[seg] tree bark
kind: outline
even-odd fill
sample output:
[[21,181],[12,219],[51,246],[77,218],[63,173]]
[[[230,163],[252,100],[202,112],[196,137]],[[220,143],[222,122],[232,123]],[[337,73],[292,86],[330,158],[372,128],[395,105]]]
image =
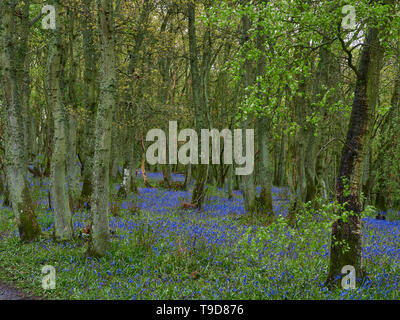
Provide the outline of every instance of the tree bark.
[[[257,205],[256,198],[256,190],[254,180],[254,172],[253,174],[242,176],[241,179],[241,189],[243,194],[245,209],[246,212],[251,213],[255,213]],[[254,69],[250,60],[246,58],[244,65],[244,69],[242,77],[243,85],[243,90],[254,83]],[[251,23],[250,19],[246,14],[242,18],[242,26],[241,45],[242,47],[246,45],[250,39],[249,31],[251,27]],[[249,116],[241,121],[241,126],[242,132],[246,132],[253,117]],[[243,138],[242,145],[244,151],[247,142],[246,139]]]
[[[189,1],[188,6],[188,18],[189,40],[190,63],[191,69],[193,102],[195,114],[195,125],[198,136],[201,134],[201,129],[206,129],[205,112],[206,112],[204,103],[205,103],[202,93],[202,81],[198,64],[198,54],[196,30],[195,8],[195,4]],[[209,164],[199,164],[198,167],[195,186],[193,191],[191,203],[195,205],[199,209],[201,209],[205,199],[205,190],[208,176]]]
[[96,112],[98,92],[96,61],[98,57],[96,51],[93,32],[94,16],[92,12],[94,0],[83,0],[83,7],[85,16],[83,20],[82,33],[83,37],[84,72],[84,95],[85,117],[84,137],[80,144],[81,144],[81,154],[83,170],[82,169],[83,184],[81,192],[81,199],[89,202],[92,193],[92,189],[94,146],[94,119]]
[[[272,189],[273,178],[271,168],[271,159],[269,150],[270,130],[270,119],[266,116],[262,116],[257,119],[257,125],[259,149],[259,182],[261,186],[261,193],[257,200],[258,212],[265,215],[273,216],[274,212],[273,212]],[[267,67],[264,52],[266,50],[265,45],[266,38],[262,31],[262,27],[258,25],[257,40],[257,49],[261,52],[257,62],[257,72],[258,76],[263,76]],[[259,91],[258,95],[263,96],[262,89],[259,83]],[[265,101],[269,101],[269,97],[265,97]],[[268,104],[266,104],[263,108],[269,108]]]
[[95,146],[95,150],[93,172],[93,190],[91,206],[91,216],[92,220],[91,235],[88,247],[88,255],[100,257],[105,255],[108,248],[110,235],[108,214],[109,206],[109,175],[110,161],[111,139],[111,129],[113,110],[115,104],[116,86],[116,61],[115,44],[113,34],[114,30],[113,13],[113,0],[98,0],[99,26],[99,30],[101,42],[101,54],[100,69],[101,73],[100,92],[100,102],[96,115]]
[[[62,22],[55,30],[50,30],[50,39],[47,66],[47,88],[48,100],[52,109],[54,125],[53,144],[53,149],[51,161],[51,197],[54,210],[55,220],[55,231],[54,236],[57,241],[71,240],[73,236],[72,218],[69,206],[68,195],[66,187],[66,124],[65,107],[63,93],[63,83],[64,64],[62,54],[64,50],[61,39],[61,29]],[[61,16],[60,13],[61,8],[59,0],[54,0],[50,3],[56,7],[56,21],[60,21]]]
[[76,47],[75,20],[75,14],[71,8],[68,9],[69,21],[68,27],[69,43],[69,69],[68,71],[69,77],[66,83],[68,89],[67,92],[67,99],[69,107],[66,114],[67,150],[67,174],[68,190],[71,207],[79,197],[81,192],[80,183],[80,169],[78,164],[77,149],[77,115],[76,117],[78,100],[77,93],[78,59]]
[[[37,221],[26,178],[26,169],[27,165],[24,150],[24,132],[22,114],[22,107],[21,96],[18,91],[21,86],[22,79],[18,76],[21,72],[20,68],[24,66],[25,59],[24,55],[17,46],[19,34],[17,32],[18,19],[16,19],[16,1],[2,1],[0,4],[0,9],[2,13],[1,22],[1,57],[0,57],[3,92],[5,123],[5,164],[8,184],[12,205],[16,218],[20,237],[22,241],[32,241],[37,239],[41,234],[41,229]],[[29,1],[26,1],[22,4],[29,7]],[[25,14],[22,19],[28,19]]]
[[[357,279],[362,279],[365,275],[362,256],[362,222],[361,213],[363,209],[361,198],[363,166],[366,150],[369,143],[371,122],[377,100],[380,75],[384,50],[378,36],[378,28],[370,27],[367,32],[365,42],[361,54],[357,75],[355,94],[346,141],[343,149],[340,167],[336,185],[336,198],[339,203],[344,205],[345,211],[350,212],[350,216],[346,219],[340,219],[334,222],[332,228],[329,271],[326,283],[330,286],[336,285],[335,277],[341,274],[341,269],[346,265],[354,266]],[[343,211],[338,214],[343,215]]]

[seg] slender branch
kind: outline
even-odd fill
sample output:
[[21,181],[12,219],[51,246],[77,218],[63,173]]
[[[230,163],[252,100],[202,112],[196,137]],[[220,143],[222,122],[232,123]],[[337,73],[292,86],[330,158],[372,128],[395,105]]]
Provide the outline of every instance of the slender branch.
[[352,147],[348,145],[345,141],[339,138],[334,138],[329,141],[320,149],[315,158],[318,158],[319,154],[326,149],[327,146],[333,142],[336,141],[336,140],[341,142],[352,150],[355,151]]
[[42,18],[44,14],[41,12],[40,14],[36,16],[33,20],[29,22],[29,27],[31,27],[38,21]]
[[341,25],[339,22],[338,27],[338,38],[341,44],[343,50],[344,50],[348,57],[347,58],[348,65],[355,73],[358,79],[362,78],[361,77],[361,75],[358,70],[353,63],[353,58],[352,51],[354,48],[350,50],[347,48],[346,44],[343,39],[342,40],[340,29],[341,29]]

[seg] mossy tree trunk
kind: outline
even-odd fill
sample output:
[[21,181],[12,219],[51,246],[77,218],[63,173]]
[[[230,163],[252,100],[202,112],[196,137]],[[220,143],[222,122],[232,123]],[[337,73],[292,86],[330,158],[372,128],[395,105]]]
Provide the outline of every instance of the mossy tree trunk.
[[286,166],[287,150],[287,135],[285,131],[285,128],[281,128],[281,139],[277,144],[277,146],[275,150],[276,152],[275,164],[274,181],[275,185],[282,187],[282,186],[286,186],[285,171]]
[[111,140],[111,129],[113,110],[116,100],[116,59],[114,35],[113,6],[113,0],[98,0],[99,26],[99,30],[101,42],[101,52],[100,71],[101,75],[100,88],[100,102],[96,115],[95,146],[95,150],[93,172],[93,191],[91,205],[91,217],[92,221],[91,234],[88,247],[88,255],[100,257],[105,255],[108,248],[110,235],[108,214],[109,208],[109,179]]
[[[160,32],[161,41],[161,45],[164,51],[160,56],[158,60],[158,66],[162,81],[161,79],[159,90],[159,100],[162,108],[167,108],[169,100],[169,92],[171,88],[172,82],[171,70],[172,66],[173,56],[172,48],[170,46],[168,42],[167,29],[171,14],[171,11],[168,11],[161,25]],[[164,164],[166,165],[161,165],[163,176],[164,185],[168,188],[172,187],[171,163]],[[167,148],[167,159],[169,159],[169,148]],[[167,139],[167,144],[170,145],[169,136],[168,134]]]
[[[202,83],[207,80],[204,80],[205,74],[199,70],[198,55],[196,28],[195,7],[195,3],[189,2],[187,7],[188,15],[189,50],[190,56],[190,62],[192,82],[192,87],[193,103],[195,115],[195,128],[199,137],[201,133],[201,129],[207,128],[206,119],[206,115],[207,109],[205,95],[203,91],[205,89],[204,85],[202,91]],[[201,209],[205,200],[205,190],[208,176],[209,164],[199,164],[197,169],[196,182],[193,192],[191,202],[199,209]],[[205,50],[203,53],[203,60],[202,69],[207,68],[205,60],[210,53]]]
[[[335,94],[330,93],[326,98],[327,90],[331,89],[335,84],[335,80],[338,72],[335,69],[336,66],[333,62],[333,57],[327,46],[322,46],[319,51],[319,62],[317,67],[316,74],[311,92],[312,96],[312,100],[310,106],[311,112],[318,112],[320,102],[325,100],[328,105],[323,108],[323,113],[322,118],[326,117],[328,107],[336,102],[335,98]],[[318,182],[317,171],[317,149],[321,144],[321,139],[316,137],[317,125],[309,123],[305,138],[306,140],[306,151],[304,164],[305,170],[305,180],[306,184],[305,197],[305,202],[313,201],[317,194],[321,192],[321,187]],[[330,42],[326,38],[324,42]]]
[[67,177],[69,198],[71,204],[75,204],[75,201],[79,198],[81,190],[80,189],[80,169],[78,164],[77,149],[77,128],[78,130],[77,122],[78,86],[78,77],[79,57],[77,53],[76,41],[77,35],[75,27],[76,23],[74,8],[68,8],[68,19],[69,17],[68,30],[69,41],[68,48],[69,61],[68,68],[68,79],[66,82],[66,86],[69,90],[66,90],[67,95],[66,100],[69,107],[66,111],[67,145]]
[[374,206],[381,211],[387,212],[389,206],[390,194],[388,191],[390,187],[388,183],[391,174],[389,165],[387,164],[395,157],[397,128],[399,127],[400,123],[400,45],[397,49],[397,62],[396,75],[391,103],[391,106],[381,125],[381,131],[379,145],[379,150],[378,154],[372,162],[369,175],[366,183],[363,187],[363,193],[371,194],[374,187],[375,189],[376,196],[373,202]]
[[81,199],[88,201],[92,193],[92,180],[94,149],[94,133],[95,121],[94,121],[97,105],[98,90],[97,71],[96,65],[98,57],[96,50],[94,39],[94,32],[96,24],[93,12],[95,0],[83,0],[84,19],[82,21],[83,57],[84,55],[84,71],[83,75],[84,79],[84,96],[85,118],[85,123],[82,141],[80,141],[80,145],[82,164],[82,170],[83,184],[81,192]]
[[19,43],[20,35],[18,31],[18,27],[20,23],[27,24],[28,14],[23,14],[21,18],[17,16],[17,6],[22,5],[22,12],[26,13],[29,8],[29,1],[17,4],[17,1],[2,1],[0,4],[0,10],[2,14],[0,27],[1,43],[1,48],[0,57],[3,95],[3,104],[5,120],[5,164],[9,191],[13,209],[16,217],[20,237],[22,241],[32,241],[37,239],[41,234],[41,229],[37,221],[26,177],[27,167],[26,159],[24,149],[24,129],[22,115],[22,105],[21,96],[19,92],[23,80],[19,75],[23,74],[22,70],[25,66],[25,57],[24,48],[19,47]]
[[188,190],[191,182],[192,176],[192,165],[189,163],[186,167],[185,175],[184,188],[186,190]]
[[19,80],[18,83],[21,96],[24,140],[24,155],[26,163],[29,163],[33,141],[33,136],[31,130],[31,126],[32,118],[30,114],[30,71],[28,50],[29,48],[29,37],[30,33],[29,26],[29,6],[23,6],[22,13],[23,17],[20,26],[21,33],[20,31],[21,38],[18,40],[19,44],[18,56],[19,66],[17,71]]
[[141,49],[143,49],[143,42],[148,31],[149,17],[154,4],[149,0],[144,0],[140,15],[138,26],[138,29],[134,37],[134,47],[128,51],[129,59],[127,74],[129,75],[128,86],[126,94],[126,101],[125,105],[126,111],[129,115],[127,123],[127,134],[128,140],[126,166],[124,165],[129,171],[127,178],[129,181],[126,186],[126,193],[127,195],[131,193],[138,195],[138,183],[136,173],[139,161],[138,150],[139,146],[138,131],[140,114],[138,112],[138,106],[135,102],[141,99],[142,93],[142,87],[137,85],[138,80],[140,79],[138,65],[140,65],[140,61],[145,53],[141,53]]
[[[262,214],[273,216],[272,188],[273,178],[271,167],[271,160],[269,146],[271,121],[269,117],[265,115],[258,118],[257,119],[258,144],[259,156],[259,182],[261,186],[261,193],[257,200],[257,211]],[[257,39],[257,48],[261,54],[257,62],[257,72],[258,76],[263,76],[267,67],[266,60],[264,53],[266,49],[265,46],[266,38],[265,34],[263,34],[261,26],[258,26]],[[261,101],[263,100],[268,101],[268,97],[265,97],[259,82],[259,91],[258,95],[261,97]],[[265,104],[264,108],[268,107],[268,103]]]
[[[254,180],[254,173],[250,173],[252,174],[242,176],[240,180],[241,180],[241,189],[243,193],[244,203],[245,207],[245,211],[249,213],[254,213],[257,207],[256,190]],[[244,68],[242,76],[243,90],[245,90],[249,86],[253,85],[255,80],[255,71],[251,61],[246,58],[244,64]],[[243,48],[250,40],[249,31],[251,27],[251,21],[248,15],[244,15],[242,18],[242,26],[240,43]],[[250,124],[254,118],[252,116],[248,116],[246,119],[242,119],[241,124],[241,128],[243,133],[250,128]],[[242,149],[246,151],[246,143],[248,143],[243,136],[242,145]],[[247,52],[243,53],[246,54]]]
[[54,124],[53,147],[51,162],[51,197],[55,218],[55,231],[54,236],[57,241],[71,240],[73,236],[72,218],[70,210],[66,185],[66,128],[67,130],[66,122],[63,81],[64,64],[62,52],[66,49],[63,46],[61,36],[61,29],[63,25],[61,21],[64,12],[60,4],[60,0],[52,0],[51,4],[56,8],[56,20],[58,24],[55,30],[49,30],[50,37],[49,44],[49,49],[47,65],[47,88],[48,99],[52,111]]
[[[335,221],[332,227],[329,271],[326,284],[331,287],[337,285],[335,281],[336,276],[341,276],[341,270],[346,265],[354,266],[357,280],[362,279],[365,275],[362,256],[362,222],[361,213],[363,209],[361,198],[362,180],[364,160],[370,139],[371,121],[373,117],[378,95],[380,75],[384,50],[380,42],[377,28],[371,26],[367,31],[358,68],[352,67],[356,71],[357,79],[352,110],[346,141],[343,149],[340,167],[336,187],[336,198],[339,203],[344,205],[345,211],[350,213],[347,219],[339,219]],[[352,65],[351,57],[348,64]],[[344,212],[338,212],[341,216]]]
[[259,139],[259,150],[260,158],[259,162],[260,170],[260,177],[261,193],[258,199],[258,211],[261,213],[273,216],[272,188],[272,175],[269,148],[268,142],[270,137],[269,136],[269,119],[265,117],[257,119]]

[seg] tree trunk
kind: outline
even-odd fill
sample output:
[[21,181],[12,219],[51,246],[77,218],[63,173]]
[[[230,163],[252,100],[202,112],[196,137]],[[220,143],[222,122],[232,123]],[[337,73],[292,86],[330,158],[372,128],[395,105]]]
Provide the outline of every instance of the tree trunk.
[[76,39],[75,30],[75,18],[74,13],[70,7],[68,12],[69,18],[68,30],[69,38],[69,71],[68,69],[69,78],[66,84],[68,88],[67,93],[67,100],[70,107],[66,112],[67,144],[67,176],[69,197],[71,205],[71,210],[73,205],[80,195],[80,169],[78,164],[77,149],[77,121],[76,117],[78,100],[77,93],[78,59],[77,53],[75,49],[75,37]]
[[[380,44],[377,28],[370,28],[367,32],[365,42],[361,54],[360,62],[357,74],[357,80],[355,94],[346,142],[343,149],[339,173],[336,185],[336,199],[341,204],[345,204],[345,210],[352,213],[347,219],[340,219],[334,222],[332,229],[329,272],[326,284],[332,286],[336,285],[335,277],[341,274],[342,268],[346,265],[354,266],[357,279],[362,279],[365,275],[362,257],[362,225],[361,212],[363,208],[361,201],[362,177],[364,160],[366,148],[369,144],[371,121],[377,100],[384,48]],[[344,248],[348,246],[348,251]],[[343,211],[338,213],[342,215]]]
[[30,131],[32,118],[29,113],[30,113],[30,106],[29,102],[30,98],[30,71],[28,51],[30,30],[29,29],[29,6],[24,6],[23,11],[22,9],[23,18],[21,22],[22,26],[21,35],[21,39],[19,39],[20,46],[19,53],[20,55],[18,60],[20,64],[17,71],[19,80],[17,81],[20,86],[22,109],[23,129],[24,135],[24,155],[26,163],[28,164],[30,159],[30,154],[32,142],[32,136]]
[[287,141],[287,135],[285,132],[284,127],[282,130],[282,134],[280,143],[278,145],[279,149],[279,153],[276,149],[276,152],[278,156],[275,167],[276,167],[275,177],[274,181],[275,185],[279,186],[281,187],[286,185],[285,178],[285,173],[286,175],[285,169],[286,165],[287,151],[286,147]]
[[136,140],[135,140],[130,147],[130,154],[128,163],[129,167],[129,174],[130,182],[128,192],[138,196],[139,193],[137,183],[136,171],[138,167],[138,160],[136,147],[137,145]]
[[81,196],[82,200],[89,202],[92,191],[92,187],[94,147],[94,119],[96,111],[98,91],[96,62],[97,60],[97,55],[94,42],[93,29],[92,25],[95,25],[94,16],[92,13],[94,0],[83,0],[85,18],[83,20],[82,32],[83,36],[83,51],[85,68],[84,69],[84,95],[85,117],[85,124],[83,137],[83,141],[81,141],[82,169],[83,184],[81,192]]
[[[245,209],[246,213],[254,213],[256,210],[256,190],[254,182],[254,172],[253,174],[242,176],[241,179],[241,189],[243,194]],[[243,90],[254,83],[254,69],[252,65],[250,60],[246,58],[244,63],[243,80]],[[251,23],[250,19],[246,14],[242,18],[242,27],[241,44],[242,48],[250,40],[249,31],[251,27]],[[249,127],[249,123],[253,118],[249,116],[241,121],[241,128],[242,132],[246,132]],[[247,150],[245,148],[247,141],[243,137],[242,146],[243,150]]]
[[98,107],[96,118],[95,143],[95,150],[93,172],[93,190],[91,206],[91,216],[92,220],[91,235],[88,248],[88,255],[100,257],[105,255],[108,248],[110,235],[108,214],[109,206],[109,178],[111,139],[111,129],[113,110],[115,104],[116,86],[116,61],[115,44],[113,34],[114,30],[113,13],[113,0],[99,0],[98,4],[100,37],[101,41],[101,54],[100,69],[101,73],[100,92],[100,103]]
[[[190,63],[191,69],[193,102],[195,114],[195,125],[198,136],[201,134],[201,129],[206,129],[205,112],[204,98],[202,94],[202,81],[198,64],[198,55],[196,31],[195,8],[195,4],[189,1],[188,6],[188,18],[189,40]],[[198,167],[196,179],[196,184],[193,191],[191,203],[195,205],[200,210],[205,200],[205,190],[208,176],[209,164],[199,164]]]
[[259,162],[260,172],[260,178],[261,192],[260,196],[258,200],[258,204],[260,213],[264,213],[268,215],[273,215],[272,188],[272,174],[271,169],[270,156],[268,148],[269,134],[269,120],[265,117],[257,119],[259,136],[258,140],[259,142],[260,164]]
[[191,182],[192,176],[192,166],[190,162],[186,167],[186,172],[185,176],[184,189],[187,190],[188,190]]
[[[32,241],[37,239],[41,234],[41,229],[37,221],[26,178],[26,169],[27,165],[24,150],[24,137],[23,120],[21,114],[22,103],[21,96],[18,91],[21,86],[22,79],[18,76],[21,72],[20,68],[24,68],[25,57],[23,51],[21,52],[17,46],[18,42],[17,25],[19,18],[17,20],[15,11],[16,1],[0,2],[0,9],[2,13],[1,22],[1,57],[0,57],[4,105],[5,125],[5,164],[8,184],[12,205],[16,218],[20,237],[22,241]],[[29,5],[29,1],[25,1],[23,5],[25,10]],[[28,19],[27,15],[23,15],[22,19]]]
[[80,169],[78,164],[77,151],[77,121],[74,114],[70,115],[67,115],[67,143],[68,147],[67,152],[67,175],[69,198],[71,203],[75,203],[75,202],[79,197],[81,192],[80,187]]
[[[64,65],[61,54],[64,50],[61,40],[61,31],[60,26],[54,30],[50,30],[50,38],[47,68],[47,88],[48,100],[52,109],[54,125],[53,148],[51,163],[51,195],[55,218],[55,232],[54,236],[57,241],[71,240],[73,236],[72,220],[66,187],[66,124],[65,109],[63,93],[63,85],[62,81],[64,72]],[[52,3],[56,9],[56,20],[60,21],[61,16],[60,13],[61,8],[59,0],[53,0]]]
[[[271,216],[273,216],[272,187],[273,179],[271,168],[271,164],[269,148],[270,133],[270,119],[266,116],[262,116],[257,119],[258,142],[259,150],[259,182],[261,186],[261,194],[257,200],[258,212]],[[266,66],[266,60],[263,53],[266,49],[265,46],[266,36],[262,33],[262,29],[259,25],[257,35],[257,47],[261,54],[257,62],[257,72],[258,76],[262,76],[265,74]],[[263,97],[261,85],[259,83],[259,91],[258,95],[262,98],[267,101],[269,97]],[[264,108],[268,108],[268,103],[265,104]]]

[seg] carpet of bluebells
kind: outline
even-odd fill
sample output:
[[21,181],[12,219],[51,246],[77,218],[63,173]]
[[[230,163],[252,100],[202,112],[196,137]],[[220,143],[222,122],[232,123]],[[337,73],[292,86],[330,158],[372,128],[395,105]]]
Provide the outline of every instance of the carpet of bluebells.
[[[174,191],[158,188],[139,188],[139,194],[126,201],[114,202],[120,207],[117,214],[110,214],[111,246],[106,256],[99,260],[85,257],[86,245],[85,235],[81,232],[90,219],[86,210],[73,212],[73,224],[77,239],[70,243],[54,243],[50,236],[32,244],[20,244],[13,214],[10,209],[0,204],[0,278],[9,277],[14,284],[24,288],[35,294],[51,298],[74,299],[398,299],[400,271],[400,222],[393,218],[382,221],[369,217],[364,218],[363,229],[364,240],[363,253],[368,279],[354,290],[337,289],[331,292],[324,285],[328,267],[330,230],[327,224],[301,223],[295,228],[289,228],[282,223],[276,223],[267,227],[262,225],[254,226],[244,223],[244,205],[240,191],[235,191],[233,199],[228,199],[226,190],[208,186],[206,202],[202,211],[179,208],[183,201],[191,202],[191,191]],[[54,225],[53,213],[48,207],[47,192],[48,182],[29,178],[36,203],[39,221],[43,230],[50,235]],[[279,222],[287,215],[287,202],[284,189],[273,188],[274,210]],[[41,270],[44,265],[53,265],[56,269],[57,283],[55,290],[45,291],[41,288],[42,275]],[[147,177],[155,186],[163,177],[158,173],[148,173]],[[183,182],[185,177],[178,174],[173,174],[174,181]],[[131,202],[135,203],[135,211],[130,210]],[[114,185],[114,194],[118,191],[119,185]]]

